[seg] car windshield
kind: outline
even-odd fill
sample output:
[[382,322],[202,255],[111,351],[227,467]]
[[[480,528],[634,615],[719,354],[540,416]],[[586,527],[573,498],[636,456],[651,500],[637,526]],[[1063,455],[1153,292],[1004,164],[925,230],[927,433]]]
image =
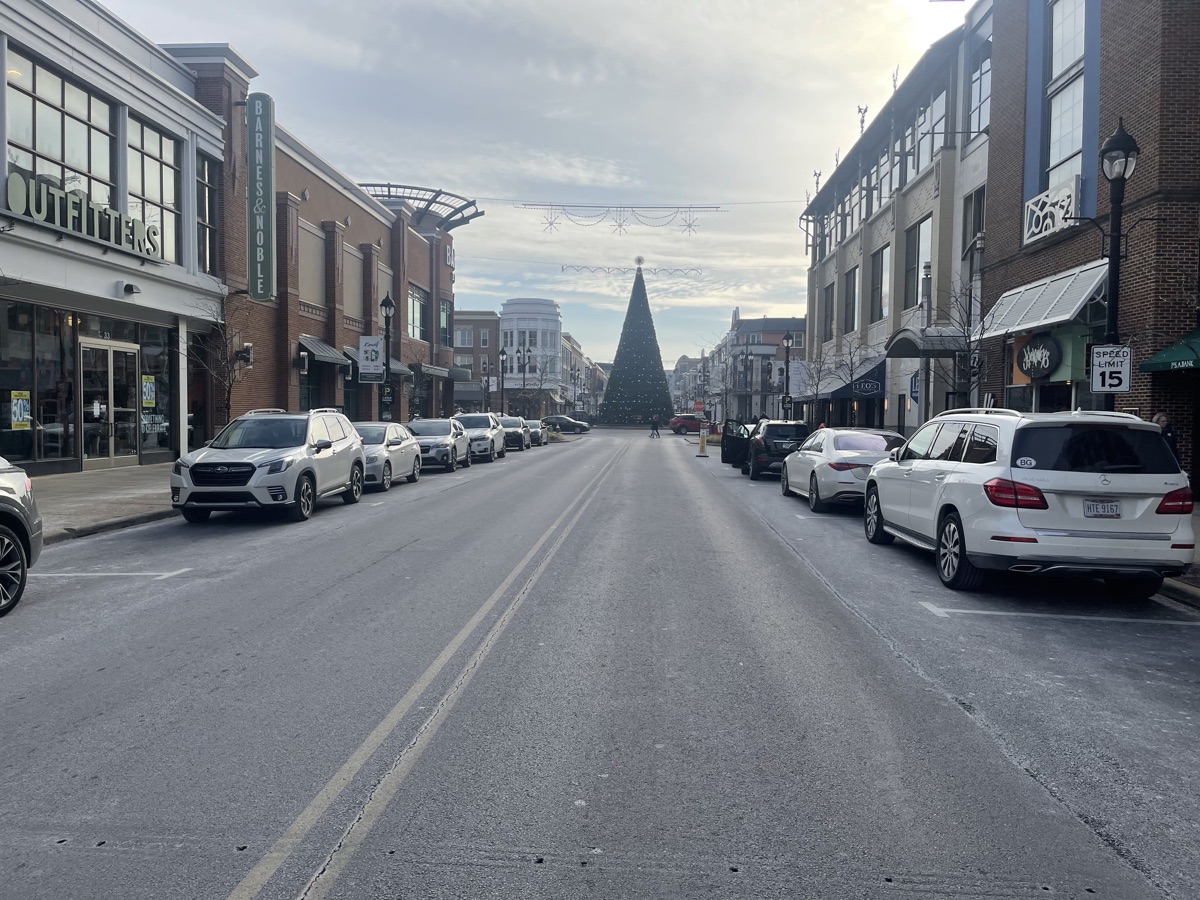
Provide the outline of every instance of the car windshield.
[[386,438],[387,426],[381,425],[360,425],[356,424],[355,428],[365,444],[382,444]]
[[239,419],[231,423],[211,442],[210,446],[219,449],[237,449],[260,448],[278,449],[298,447],[304,444],[307,431],[307,418],[270,418],[248,417]]
[[491,427],[491,419],[485,415],[468,415],[457,417],[459,422],[466,428],[486,428]]
[[905,439],[899,435],[892,435],[872,433],[848,433],[836,435],[834,441],[834,449],[844,451],[870,451],[887,452],[904,444]]
[[1016,431],[1012,452],[1012,465],[1020,469],[1042,469],[1056,471],[1118,473],[1124,472],[1155,475],[1180,473],[1180,467],[1160,432],[1147,428],[1133,428],[1122,425],[1081,423],[1023,427]]
[[500,419],[501,424],[506,428],[521,428],[521,422],[519,418],[509,417],[505,417]]
[[438,436],[449,435],[451,432],[451,424],[446,420],[419,420],[408,423],[408,428],[414,434],[420,436]]

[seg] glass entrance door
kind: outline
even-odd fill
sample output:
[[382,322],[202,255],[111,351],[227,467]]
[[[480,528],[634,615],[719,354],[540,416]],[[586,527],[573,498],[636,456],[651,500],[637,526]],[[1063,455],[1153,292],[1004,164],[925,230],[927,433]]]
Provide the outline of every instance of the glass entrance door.
[[82,408],[82,445],[85,469],[113,467],[138,464],[140,380],[138,376],[138,350],[137,346],[81,342]]

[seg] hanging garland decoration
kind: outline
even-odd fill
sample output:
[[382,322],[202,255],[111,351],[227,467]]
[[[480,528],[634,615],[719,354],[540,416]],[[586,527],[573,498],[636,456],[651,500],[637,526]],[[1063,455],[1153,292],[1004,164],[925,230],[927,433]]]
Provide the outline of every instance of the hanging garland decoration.
[[721,206],[623,205],[619,206],[593,205],[567,205],[552,203],[518,203],[516,208],[541,212],[544,230],[553,233],[561,226],[562,220],[581,227],[592,227],[608,222],[614,233],[623,234],[635,223],[646,227],[661,228],[677,223],[684,233],[693,234],[698,230],[698,214],[706,212],[726,212]]

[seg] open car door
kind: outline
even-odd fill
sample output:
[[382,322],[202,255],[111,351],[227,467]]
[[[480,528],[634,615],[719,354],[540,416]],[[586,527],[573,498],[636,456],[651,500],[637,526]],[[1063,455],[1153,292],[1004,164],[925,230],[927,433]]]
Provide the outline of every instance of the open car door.
[[745,461],[748,450],[750,429],[738,419],[727,419],[723,422],[721,448],[721,462],[733,465],[740,465]]

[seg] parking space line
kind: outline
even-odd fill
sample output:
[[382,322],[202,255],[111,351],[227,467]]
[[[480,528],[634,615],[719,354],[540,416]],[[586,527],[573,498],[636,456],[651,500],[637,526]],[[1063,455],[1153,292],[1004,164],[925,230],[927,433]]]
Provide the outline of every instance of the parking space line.
[[164,580],[193,570],[189,567],[167,573],[151,572],[105,572],[85,573],[81,572],[71,573],[28,573],[28,577],[64,578],[87,577],[150,577],[156,580]]
[[997,610],[979,610],[956,608],[942,608],[928,602],[920,601],[919,604],[938,617],[947,618],[952,614],[1011,617],[1042,618],[1099,622],[1113,622],[1158,625],[1193,626],[1200,625],[1200,620],[1175,620],[1104,616],[1096,616]]

